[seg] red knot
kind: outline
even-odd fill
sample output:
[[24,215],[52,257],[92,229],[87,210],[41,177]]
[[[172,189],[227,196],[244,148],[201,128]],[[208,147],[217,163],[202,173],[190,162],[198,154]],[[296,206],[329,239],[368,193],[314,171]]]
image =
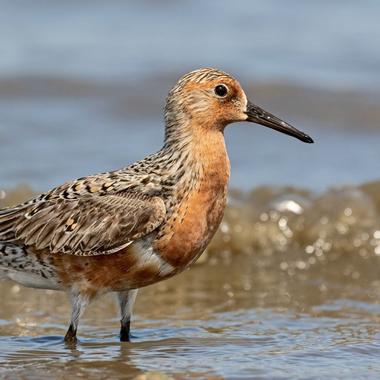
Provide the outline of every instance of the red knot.
[[130,337],[130,319],[138,288],[166,279],[182,271],[196,261],[211,240],[221,221],[225,207],[230,168],[224,140],[224,129],[229,123],[245,121],[261,124],[309,143],[314,141],[307,135],[249,101],[237,80],[222,71],[206,68],[191,72],[182,77],[168,94],[165,110],[165,140],[162,149],[133,164],[119,170],[89,176],[64,184],[25,203],[0,211],[0,275],[29,287],[63,290],[69,295],[72,303],[71,323],[64,340],[75,343],[78,322],[86,306],[98,296],[111,291],[117,294],[121,312],[120,341],[128,341]]

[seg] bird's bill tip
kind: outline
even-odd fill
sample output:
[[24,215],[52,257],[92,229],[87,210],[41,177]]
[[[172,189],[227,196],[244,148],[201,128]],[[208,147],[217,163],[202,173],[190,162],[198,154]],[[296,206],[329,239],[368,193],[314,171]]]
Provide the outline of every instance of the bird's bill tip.
[[314,143],[314,140],[309,136],[303,132],[299,130],[258,106],[248,101],[246,113],[247,117],[246,121],[256,123],[270,128],[280,132],[294,137],[306,143]]

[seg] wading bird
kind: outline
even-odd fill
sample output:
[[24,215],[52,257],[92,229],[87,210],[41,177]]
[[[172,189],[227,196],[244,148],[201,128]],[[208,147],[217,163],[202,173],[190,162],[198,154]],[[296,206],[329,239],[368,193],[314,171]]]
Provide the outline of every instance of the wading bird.
[[220,224],[225,207],[230,168],[224,140],[224,128],[231,123],[245,121],[257,123],[297,138],[306,143],[314,142],[310,137],[249,101],[237,80],[222,71],[206,68],[193,71],[182,77],[169,93],[165,108],[165,140],[162,149],[133,164],[119,170],[89,176],[66,183],[20,205],[0,210],[0,277],[8,278],[28,287],[62,290],[69,295],[72,305],[71,323],[65,337],[66,342],[75,342],[79,319],[88,304],[97,297],[108,292],[116,292],[119,301],[121,316],[120,341],[129,341],[132,309],[139,288],[163,280],[181,272],[195,262],[207,246]]

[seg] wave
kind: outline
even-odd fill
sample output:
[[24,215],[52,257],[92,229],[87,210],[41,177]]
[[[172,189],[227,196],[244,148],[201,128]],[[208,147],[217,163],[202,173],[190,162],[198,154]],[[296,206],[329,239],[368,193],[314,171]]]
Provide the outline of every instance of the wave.
[[[300,269],[307,269],[319,263],[323,263],[327,258],[335,260],[344,255],[351,254],[363,259],[380,256],[380,180],[357,186],[330,189],[320,194],[316,194],[309,190],[291,187],[275,187],[264,186],[256,188],[249,192],[231,190],[224,218],[219,229],[203,257],[203,261],[219,254],[226,257],[232,254],[252,254],[264,257],[282,257],[281,253],[286,252],[295,258],[294,265]],[[29,186],[24,185],[8,191],[0,190],[0,207],[16,204],[36,194]]]

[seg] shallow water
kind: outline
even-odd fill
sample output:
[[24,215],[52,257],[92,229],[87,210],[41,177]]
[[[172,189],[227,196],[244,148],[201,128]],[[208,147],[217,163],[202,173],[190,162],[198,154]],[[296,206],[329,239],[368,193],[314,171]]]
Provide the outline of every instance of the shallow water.
[[380,157],[378,150],[380,135],[380,97],[379,2],[372,0],[361,2],[333,0],[313,2],[245,1],[201,1],[91,1],[0,1],[0,208],[23,200],[64,181],[92,173],[119,168],[159,148],[163,137],[162,108],[168,90],[182,73],[200,66],[215,66],[235,74],[252,100],[311,135],[317,143],[311,146],[258,126],[242,124],[229,127],[225,134],[232,167],[231,190],[226,216],[214,240],[194,268],[173,279],[141,290],[133,319],[133,343],[119,344],[117,306],[111,296],[101,298],[87,310],[79,330],[80,340],[76,347],[65,347],[62,337],[67,327],[69,307],[63,293],[26,289],[8,282],[0,282],[0,379],[126,378],[153,379],[323,379],[327,378],[372,379],[380,378],[380,282],[379,278],[380,242]]
[[[258,270],[254,257],[234,257],[232,262],[198,266],[177,278],[142,291],[138,300],[133,324],[134,342],[127,344],[117,343],[117,327],[116,308],[110,297],[100,299],[87,312],[81,326],[81,339],[76,348],[65,347],[61,337],[66,327],[66,315],[69,311],[62,295],[49,292],[20,289],[17,285],[4,285],[3,291],[2,310],[7,310],[0,327],[1,341],[2,378],[65,378],[68,374],[103,379],[122,375],[129,378],[148,371],[159,371],[177,378],[285,378],[297,379],[312,378],[379,378],[380,369],[377,358],[380,353],[379,317],[380,307],[377,302],[380,295],[380,284],[376,276],[353,279],[343,274],[339,267],[346,264],[344,259],[334,263],[326,273],[298,273],[290,275],[280,269],[275,259],[269,268]],[[364,265],[380,265],[377,259]]]
[[[295,188],[257,188],[252,193],[232,191],[224,220],[219,231],[207,251],[193,268],[172,279],[141,290],[137,302],[133,325],[134,342],[126,344],[117,342],[118,322],[116,303],[109,295],[98,300],[87,310],[80,327],[80,341],[76,347],[65,346],[62,338],[67,327],[69,307],[64,295],[58,292],[28,289],[7,282],[1,283],[0,356],[1,363],[0,376],[6,379],[22,378],[57,379],[73,376],[106,379],[112,377],[134,378],[139,375],[152,379],[223,378],[293,379],[348,378],[376,379],[380,374],[379,354],[380,288],[378,269],[380,262],[380,183],[370,183],[359,187],[331,190],[318,195]],[[16,191],[7,193],[0,206],[24,199],[30,190],[21,188]]]

